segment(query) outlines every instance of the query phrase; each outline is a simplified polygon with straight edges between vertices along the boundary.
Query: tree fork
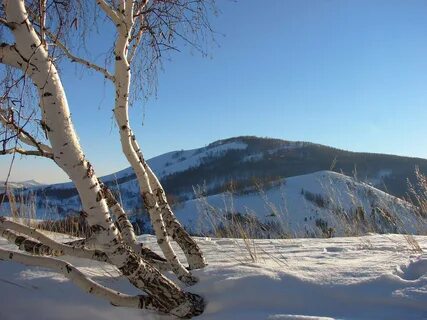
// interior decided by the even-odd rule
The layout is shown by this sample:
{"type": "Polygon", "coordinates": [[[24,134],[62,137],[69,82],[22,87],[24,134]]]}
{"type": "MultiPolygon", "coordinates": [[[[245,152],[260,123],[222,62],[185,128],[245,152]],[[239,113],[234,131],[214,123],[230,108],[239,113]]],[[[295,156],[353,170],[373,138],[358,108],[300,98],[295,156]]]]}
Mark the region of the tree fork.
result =
{"type": "MultiPolygon", "coordinates": [[[[88,213],[87,220],[90,226],[97,230],[97,242],[105,248],[105,252],[112,263],[116,265],[134,285],[148,293],[156,304],[156,310],[166,311],[180,317],[191,317],[199,314],[203,311],[204,303],[202,298],[193,294],[183,292],[172,282],[160,274],[160,272],[135,254],[131,249],[123,244],[119,232],[112,222],[106,202],[99,187],[92,188],[97,181],[95,175],[87,177],[89,166],[83,154],[73,127],[66,97],[57,70],[29,20],[23,0],[4,0],[5,9],[8,23],[12,26],[12,31],[16,41],[16,51],[26,64],[16,60],[7,62],[13,55],[0,57],[2,63],[20,67],[23,72],[28,74],[38,89],[43,118],[42,120],[49,129],[46,133],[50,141],[56,162],[69,176],[75,184],[82,201],[84,211],[88,213]],[[28,65],[35,66],[28,69],[28,65]]],[[[32,257],[39,259],[43,257],[32,257]]]]}

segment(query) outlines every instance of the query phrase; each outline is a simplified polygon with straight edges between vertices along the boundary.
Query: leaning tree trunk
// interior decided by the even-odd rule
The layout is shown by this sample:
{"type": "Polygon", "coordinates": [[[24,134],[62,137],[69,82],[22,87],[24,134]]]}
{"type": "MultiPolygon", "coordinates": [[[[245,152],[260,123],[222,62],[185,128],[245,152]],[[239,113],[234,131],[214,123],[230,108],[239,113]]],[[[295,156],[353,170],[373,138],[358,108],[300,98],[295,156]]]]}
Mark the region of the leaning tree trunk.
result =
{"type": "Polygon", "coordinates": [[[169,236],[178,243],[186,256],[190,269],[197,269],[205,267],[206,263],[203,254],[198,245],[185,230],[175,217],[170,207],[166,197],[166,194],[160,182],[144,158],[141,150],[136,140],[136,138],[133,134],[132,139],[132,144],[133,148],[138,155],[141,164],[146,170],[152,192],[155,196],[167,231],[169,236]]]}
{"type": "Polygon", "coordinates": [[[150,216],[159,245],[163,252],[173,271],[181,281],[189,285],[196,283],[197,279],[181,264],[171,245],[164,223],[159,206],[151,189],[148,175],[132,145],[132,134],[130,126],[128,114],[130,83],[131,75],[130,70],[130,66],[127,60],[128,46],[130,38],[130,32],[132,24],[132,8],[127,8],[128,15],[119,20],[117,25],[118,35],[115,47],[115,77],[114,82],[116,90],[115,105],[114,111],[116,120],[120,133],[120,139],[123,151],[132,167],[136,175],[144,203],[144,205],[150,216]]]}
{"type": "Polygon", "coordinates": [[[201,251],[196,244],[177,221],[174,216],[170,208],[164,195],[164,191],[154,174],[145,162],[137,145],[135,137],[132,133],[128,115],[130,82],[131,76],[131,70],[128,58],[128,51],[132,29],[134,24],[133,11],[133,6],[128,4],[123,12],[112,12],[111,8],[107,12],[116,24],[118,36],[116,43],[114,52],[115,56],[115,73],[113,81],[116,89],[115,106],[114,112],[117,124],[119,128],[121,142],[123,151],[132,167],[138,180],[145,207],[149,214],[152,222],[155,233],[158,239],[158,243],[164,254],[178,278],[188,284],[194,283],[197,279],[191,275],[178,259],[170,243],[169,236],[176,240],[184,252],[191,268],[200,268],[206,265],[201,251]],[[153,185],[156,189],[153,193],[153,185]],[[182,236],[182,240],[177,238],[182,236]],[[159,196],[162,191],[163,195],[159,196]]]}
{"type": "Polygon", "coordinates": [[[23,0],[4,0],[8,25],[11,29],[17,43],[12,46],[1,45],[0,62],[19,68],[31,78],[39,93],[42,116],[42,124],[46,132],[51,144],[55,162],[67,173],[77,188],[87,220],[96,236],[97,241],[103,248],[109,259],[129,280],[132,284],[148,293],[152,298],[150,308],[169,312],[180,317],[191,317],[201,313],[204,307],[203,299],[199,296],[181,291],[175,284],[166,278],[157,270],[134,253],[129,247],[125,246],[110,216],[107,204],[97,178],[91,165],[84,156],[73,127],[65,93],[57,70],[29,20],[23,0]]]}

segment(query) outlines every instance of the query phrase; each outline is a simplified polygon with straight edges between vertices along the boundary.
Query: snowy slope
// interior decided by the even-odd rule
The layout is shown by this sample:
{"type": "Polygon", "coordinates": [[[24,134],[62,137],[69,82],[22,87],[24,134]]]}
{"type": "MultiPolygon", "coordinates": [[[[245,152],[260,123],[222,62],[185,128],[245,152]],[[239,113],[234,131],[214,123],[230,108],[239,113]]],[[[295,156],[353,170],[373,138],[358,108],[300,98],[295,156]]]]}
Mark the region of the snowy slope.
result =
{"type": "Polygon", "coordinates": [[[421,218],[417,215],[413,206],[406,202],[347,176],[329,171],[322,171],[311,174],[283,179],[270,189],[265,190],[251,190],[235,194],[225,193],[188,201],[176,207],[175,212],[179,220],[195,234],[210,234],[213,228],[229,223],[231,218],[230,214],[251,216],[261,223],[270,223],[279,228],[283,234],[271,233],[270,237],[285,236],[337,236],[365,234],[369,232],[376,232],[385,233],[392,232],[425,234],[427,230],[427,220],[421,218]]]}
{"type": "MultiPolygon", "coordinates": [[[[418,320],[427,319],[427,254],[416,253],[402,235],[375,235],[375,236],[322,239],[262,240],[251,241],[251,250],[256,253],[257,261],[251,260],[242,240],[230,239],[198,238],[209,264],[205,269],[196,271],[200,281],[196,286],[185,289],[202,295],[208,303],[204,313],[197,320],[249,320],[316,319],[371,320],[376,319],[399,320],[418,320]]],[[[29,267],[0,261],[0,290],[3,294],[1,299],[0,320],[72,320],[79,319],[108,320],[173,319],[168,316],[155,314],[139,310],[113,307],[108,303],[81,291],[61,275],[42,268],[29,267]]],[[[103,264],[76,259],[70,259],[82,271],[105,284],[129,293],[137,293],[123,278],[117,276],[115,270],[103,264]],[[107,279],[107,275],[115,275],[113,279],[107,279]]],[[[157,249],[155,238],[151,236],[143,236],[139,239],[152,248],[157,249]]],[[[417,236],[416,240],[423,250],[427,250],[427,237],[417,236]]],[[[0,247],[12,247],[0,239],[0,247]]]]}
{"type": "MultiPolygon", "coordinates": [[[[365,234],[371,232],[406,232],[425,233],[425,221],[418,222],[413,218],[415,209],[408,204],[379,190],[345,175],[324,171],[310,171],[323,166],[330,167],[333,158],[336,170],[346,166],[354,168],[358,160],[365,165],[358,167],[357,175],[361,180],[380,185],[388,178],[394,181],[405,180],[407,171],[398,172],[398,168],[407,166],[423,160],[381,155],[351,153],[310,143],[248,137],[238,137],[219,141],[198,149],[175,151],[147,160],[161,180],[169,196],[181,201],[174,209],[186,228],[197,234],[209,234],[213,226],[228,224],[223,220],[238,214],[255,216],[257,224],[269,224],[268,229],[280,227],[280,232],[267,232],[266,236],[319,236],[365,234]],[[206,217],[206,202],[196,199],[193,188],[201,185],[210,205],[216,208],[214,222],[211,218],[212,209],[206,217]],[[224,191],[228,186],[232,180],[236,191],[232,199],[224,191]],[[254,181],[264,182],[264,193],[260,193],[254,186],[254,181]],[[278,178],[299,171],[311,173],[282,179],[278,178]]],[[[79,213],[81,209],[81,203],[72,182],[47,186],[39,186],[19,191],[18,206],[27,205],[23,212],[35,209],[37,218],[55,219],[79,213]]],[[[119,194],[119,199],[130,214],[144,217],[138,184],[131,169],[127,168],[114,174],[102,177],[103,181],[119,194]]],[[[10,214],[10,209],[6,197],[0,204],[0,214],[10,214]]]]}
{"type": "MultiPolygon", "coordinates": [[[[427,219],[420,218],[415,207],[404,201],[366,184],[344,175],[329,171],[321,171],[315,173],[278,180],[271,187],[265,186],[260,191],[253,187],[244,189],[233,194],[227,192],[189,200],[175,205],[173,209],[177,217],[184,226],[194,234],[201,235],[215,235],[217,230],[229,225],[236,218],[247,224],[254,224],[266,232],[250,234],[254,237],[319,237],[360,235],[370,233],[402,233],[427,234],[427,219]]],[[[53,199],[46,203],[42,203],[37,206],[38,218],[59,218],[59,214],[73,213],[81,209],[79,200],[76,196],[61,200],[53,199]]],[[[141,200],[131,191],[139,187],[134,179],[121,184],[120,190],[121,200],[131,214],[141,207],[141,200]]],[[[1,207],[7,215],[10,211],[5,202],[1,207]]],[[[137,217],[149,220],[145,214],[138,213],[133,219],[137,217]]],[[[224,236],[239,236],[233,233],[229,234],[219,233],[224,236]]]]}
{"type": "MultiPolygon", "coordinates": [[[[31,188],[45,186],[45,184],[40,183],[34,180],[26,180],[28,181],[16,182],[8,182],[7,185],[9,188],[16,189],[31,188]]],[[[5,188],[5,181],[0,181],[0,192],[2,192],[5,188]]]]}
{"type": "MultiPolygon", "coordinates": [[[[159,179],[171,174],[181,172],[191,168],[200,166],[206,158],[218,158],[228,151],[233,150],[241,150],[246,148],[247,144],[238,141],[228,143],[212,145],[207,147],[189,150],[185,150],[169,152],[156,157],[152,158],[147,161],[154,172],[155,172],[159,179]]],[[[134,176],[132,168],[129,167],[115,173],[101,177],[102,181],[105,183],[112,183],[129,178],[133,180],[134,176]]],[[[56,189],[65,189],[72,188],[74,185],[70,182],[51,185],[50,187],[56,189]]]]}

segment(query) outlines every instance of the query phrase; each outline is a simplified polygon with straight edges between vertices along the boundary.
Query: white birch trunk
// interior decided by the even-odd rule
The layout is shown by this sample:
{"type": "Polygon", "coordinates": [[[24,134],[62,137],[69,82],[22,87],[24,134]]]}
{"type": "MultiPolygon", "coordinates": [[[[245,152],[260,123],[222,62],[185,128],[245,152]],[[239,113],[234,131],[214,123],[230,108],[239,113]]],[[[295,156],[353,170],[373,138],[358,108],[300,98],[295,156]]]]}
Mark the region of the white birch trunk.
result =
{"type": "Polygon", "coordinates": [[[55,161],[69,176],[74,183],[79,193],[88,222],[96,236],[97,242],[102,245],[111,262],[137,287],[148,293],[153,299],[153,307],[159,310],[166,310],[172,314],[182,317],[191,317],[203,312],[204,304],[202,297],[181,291],[176,285],[162,275],[153,267],[137,256],[128,247],[124,246],[119,233],[113,223],[102,191],[90,163],[85,159],[78,141],[72,124],[67,101],[56,67],[49,58],[45,49],[29,21],[23,0],[4,0],[5,9],[8,23],[16,40],[16,45],[7,50],[2,50],[1,62],[14,66],[19,66],[23,72],[30,76],[39,93],[43,125],[50,141],[55,161]],[[16,51],[13,55],[11,50],[16,51]]]}
{"type": "Polygon", "coordinates": [[[197,269],[205,267],[207,265],[202,252],[197,244],[185,230],[176,218],[171,209],[168,203],[165,192],[160,182],[152,170],[146,162],[144,158],[141,150],[136,140],[136,138],[133,134],[132,139],[132,145],[140,160],[141,164],[146,170],[152,192],[155,196],[168,234],[172,239],[176,241],[183,251],[186,256],[190,269],[197,269]]]}
{"type": "Polygon", "coordinates": [[[108,301],[115,306],[135,308],[146,309],[158,311],[167,312],[167,310],[159,310],[153,303],[153,298],[146,296],[131,296],[105,287],[90,279],[75,267],[69,263],[55,258],[33,256],[12,251],[0,249],[0,260],[11,261],[26,265],[48,268],[53,270],[61,274],[70,280],[79,287],[86,292],[108,301]]]}
{"type": "Polygon", "coordinates": [[[106,185],[102,184],[102,187],[107,204],[111,211],[115,217],[124,241],[128,245],[133,249],[133,251],[154,266],[161,272],[166,271],[170,271],[171,267],[169,263],[163,258],[158,255],[154,252],[149,249],[144,247],[143,243],[138,243],[135,234],[134,229],[128,218],[126,213],[120,204],[115,198],[111,191],[106,185]]]}
{"type": "Polygon", "coordinates": [[[68,255],[86,259],[88,259],[107,262],[108,258],[103,252],[96,250],[92,250],[60,243],[52,239],[35,229],[6,219],[4,217],[0,217],[0,231],[3,231],[9,229],[20,233],[36,240],[43,244],[51,249],[52,254],[57,256],[68,255]]]}
{"type": "Polygon", "coordinates": [[[197,278],[193,276],[180,262],[171,245],[156,198],[151,189],[148,175],[137,154],[132,145],[132,134],[130,126],[128,113],[129,101],[130,81],[131,77],[130,66],[127,60],[128,47],[130,38],[130,33],[133,23],[132,12],[133,8],[128,8],[126,17],[124,14],[122,21],[117,24],[118,37],[116,43],[114,52],[116,61],[114,82],[116,91],[114,114],[119,130],[121,143],[123,152],[135,172],[140,188],[145,207],[149,214],[157,239],[157,241],[166,259],[170,264],[173,271],[179,279],[188,285],[191,285],[197,282],[197,278]]]}

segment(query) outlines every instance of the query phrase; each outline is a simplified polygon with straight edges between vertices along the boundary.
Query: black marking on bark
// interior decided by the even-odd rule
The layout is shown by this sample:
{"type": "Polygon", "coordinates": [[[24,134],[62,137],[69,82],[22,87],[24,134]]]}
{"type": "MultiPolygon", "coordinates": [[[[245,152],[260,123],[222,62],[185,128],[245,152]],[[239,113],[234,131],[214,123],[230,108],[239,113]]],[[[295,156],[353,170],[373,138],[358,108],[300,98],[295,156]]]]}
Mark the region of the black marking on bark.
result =
{"type": "MultiPolygon", "coordinates": [[[[119,269],[125,276],[129,276],[135,273],[137,270],[140,264],[140,262],[138,258],[135,254],[130,254],[129,257],[123,267],[119,268],[119,269]]],[[[121,248],[125,249],[124,247],[121,248]]]]}
{"type": "Polygon", "coordinates": [[[51,130],[49,126],[42,120],[41,122],[40,120],[40,124],[45,134],[46,139],[48,139],[48,132],[51,132],[51,130]]]}
{"type": "Polygon", "coordinates": [[[119,61],[123,59],[119,56],[116,56],[115,59],[117,61],[119,61]]]}
{"type": "Polygon", "coordinates": [[[43,95],[43,97],[46,97],[51,96],[53,95],[49,92],[45,92],[43,95]]]}
{"type": "Polygon", "coordinates": [[[72,267],[68,264],[67,263],[65,267],[67,272],[67,273],[71,273],[72,271],[72,267]]]}
{"type": "Polygon", "coordinates": [[[13,254],[11,251],[9,254],[9,259],[12,260],[13,258],[13,254]]]}
{"type": "Polygon", "coordinates": [[[99,202],[104,198],[104,194],[102,190],[103,189],[100,189],[97,194],[96,199],[97,202],[99,202]]]}
{"type": "Polygon", "coordinates": [[[108,262],[106,261],[108,261],[108,257],[104,252],[97,250],[95,250],[94,255],[93,255],[95,259],[95,260],[100,261],[108,262]]]}
{"type": "Polygon", "coordinates": [[[15,241],[15,245],[19,246],[17,247],[21,246],[21,245],[26,239],[26,238],[22,236],[17,236],[19,237],[16,237],[15,241]]]}
{"type": "Polygon", "coordinates": [[[105,198],[107,202],[107,206],[110,208],[117,204],[118,203],[110,189],[105,185],[103,184],[102,183],[101,187],[104,193],[105,198]]]}
{"type": "Polygon", "coordinates": [[[97,181],[96,183],[91,186],[90,187],[91,190],[99,185],[97,181]]]}
{"type": "Polygon", "coordinates": [[[87,171],[86,173],[88,178],[92,178],[94,174],[94,169],[90,162],[88,160],[87,165],[87,171]]]}
{"type": "Polygon", "coordinates": [[[105,231],[108,230],[104,227],[100,225],[92,225],[90,228],[92,232],[97,233],[101,231],[105,231]]]}

